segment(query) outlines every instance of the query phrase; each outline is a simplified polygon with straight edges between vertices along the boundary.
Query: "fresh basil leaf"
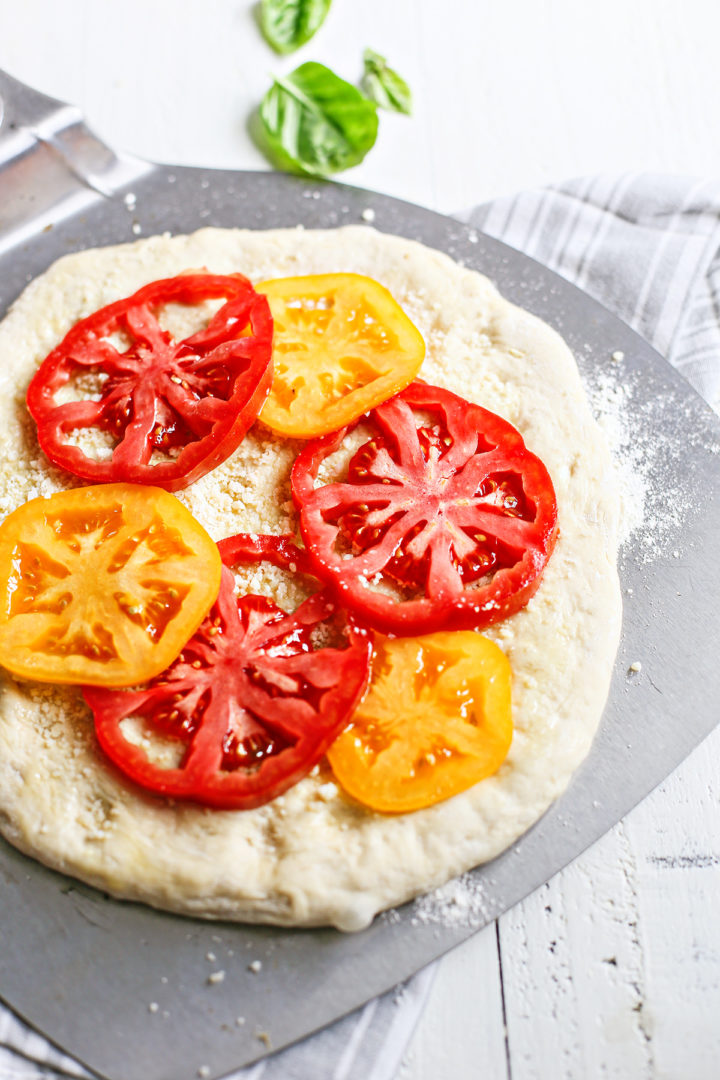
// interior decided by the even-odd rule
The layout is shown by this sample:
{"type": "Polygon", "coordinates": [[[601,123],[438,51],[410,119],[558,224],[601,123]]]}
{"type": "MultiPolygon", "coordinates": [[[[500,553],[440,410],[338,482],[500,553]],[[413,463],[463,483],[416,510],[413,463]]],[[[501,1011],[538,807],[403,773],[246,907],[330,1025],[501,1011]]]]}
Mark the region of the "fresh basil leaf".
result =
{"type": "Polygon", "coordinates": [[[314,62],[306,62],[286,76],[275,78],[273,85],[262,100],[259,113],[264,136],[265,150],[277,166],[288,171],[321,177],[358,165],[374,144],[377,136],[378,122],[376,105],[365,97],[357,88],[346,82],[325,66],[314,62]]]}
{"type": "Polygon", "coordinates": [[[364,51],[364,67],[363,86],[369,98],[385,109],[409,115],[412,110],[412,96],[410,88],[404,79],[395,71],[388,66],[386,59],[369,48],[364,51]]]}
{"type": "Polygon", "coordinates": [[[264,36],[273,49],[280,54],[291,53],[311,39],[323,22],[330,8],[331,0],[261,0],[260,11],[260,25],[264,36]]]}

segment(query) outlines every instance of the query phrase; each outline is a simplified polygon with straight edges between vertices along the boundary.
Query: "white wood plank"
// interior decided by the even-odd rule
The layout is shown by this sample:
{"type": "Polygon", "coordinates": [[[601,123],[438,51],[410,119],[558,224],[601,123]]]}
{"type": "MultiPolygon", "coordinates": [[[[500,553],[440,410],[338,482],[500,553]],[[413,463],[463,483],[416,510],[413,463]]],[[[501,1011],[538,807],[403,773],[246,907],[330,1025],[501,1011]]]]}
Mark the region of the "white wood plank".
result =
{"type": "Polygon", "coordinates": [[[490,1080],[510,1080],[507,1068],[507,1062],[497,937],[495,924],[490,924],[461,947],[454,950],[442,959],[424,1014],[398,1072],[397,1080],[443,1080],[447,1078],[480,1077],[490,1080]]]}
{"type": "Polygon", "coordinates": [[[720,1074],[720,921],[717,914],[720,897],[720,731],[716,731],[665,783],[628,818],[626,830],[636,866],[638,937],[644,956],[645,980],[644,1017],[651,1039],[656,1074],[668,1080],[715,1080],[720,1074]]]}
{"type": "Polygon", "coordinates": [[[512,1080],[543,1080],[547,1077],[661,1077],[665,1080],[710,1080],[717,1077],[720,1053],[720,927],[716,914],[720,883],[720,803],[720,733],[716,733],[665,784],[579,860],[501,919],[501,950],[512,1080]]]}
{"type": "Polygon", "coordinates": [[[617,827],[578,861],[501,919],[501,949],[509,1044],[513,1080],[583,1077],[644,1078],[653,1075],[644,1015],[644,961],[638,935],[637,898],[633,862],[622,827],[617,827]]]}

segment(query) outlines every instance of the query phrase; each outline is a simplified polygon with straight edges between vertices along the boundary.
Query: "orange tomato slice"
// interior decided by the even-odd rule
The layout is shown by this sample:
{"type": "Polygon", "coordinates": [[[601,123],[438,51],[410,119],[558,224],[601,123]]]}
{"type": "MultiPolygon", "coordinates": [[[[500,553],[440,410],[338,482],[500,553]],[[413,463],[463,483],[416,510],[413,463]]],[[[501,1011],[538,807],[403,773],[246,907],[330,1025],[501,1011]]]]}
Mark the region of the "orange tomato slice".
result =
{"type": "Polygon", "coordinates": [[[267,296],[274,322],[272,389],[259,417],[271,429],[286,436],[308,438],[339,429],[409,385],[417,374],[426,353],[423,337],[386,288],[373,279],[359,275],[342,273],[268,280],[256,286],[256,291],[267,296]]]}
{"type": "Polygon", "coordinates": [[[0,526],[0,663],[17,676],[51,682],[111,686],[130,686],[158,675],[172,662],[201,623],[218,594],[222,565],[216,544],[176,497],[157,487],[120,483],[73,489],[28,502],[9,515],[0,526]]]}
{"type": "Polygon", "coordinates": [[[430,806],[466,789],[497,771],[508,753],[512,738],[510,663],[498,646],[474,631],[440,632],[414,638],[377,638],[371,687],[346,728],[326,754],[337,780],[345,791],[364,805],[386,813],[407,812],[430,806]]]}

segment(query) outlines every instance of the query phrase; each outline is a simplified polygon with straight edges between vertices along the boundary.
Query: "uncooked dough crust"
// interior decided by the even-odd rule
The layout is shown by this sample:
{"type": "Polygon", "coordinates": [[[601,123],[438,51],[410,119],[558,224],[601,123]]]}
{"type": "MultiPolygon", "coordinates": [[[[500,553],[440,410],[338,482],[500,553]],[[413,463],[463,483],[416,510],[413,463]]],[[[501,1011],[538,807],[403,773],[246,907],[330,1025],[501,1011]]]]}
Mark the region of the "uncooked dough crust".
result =
{"type": "MultiPolygon", "coordinates": [[[[161,237],[65,257],[29,286],[0,327],[0,518],[28,499],[70,486],[68,477],[50,466],[40,451],[23,402],[27,385],[38,364],[78,319],[153,280],[203,265],[214,273],[242,272],[256,281],[279,276],[345,271],[369,275],[387,286],[424,335],[428,350],[421,377],[473,400],[509,419],[548,467],[558,496],[560,535],[541,587],[524,610],[488,632],[507,654],[512,664],[515,732],[510,754],[498,774],[444,803],[408,815],[386,816],[363,809],[344,797],[324,765],[270,805],[247,812],[215,811],[154,798],[131,787],[100,757],[89,713],[77,689],[20,682],[0,672],[0,830],[10,842],[43,862],[121,897],[200,916],[301,926],[331,923],[343,929],[361,929],[377,911],[401,903],[498,854],[531,825],[563,790],[591,744],[606,698],[619,632],[621,599],[615,567],[619,508],[609,454],[589,409],[573,359],[561,339],[541,321],[503,300],[489,281],[426,247],[361,226],[328,231],[280,230],[266,232],[206,229],[187,237],[161,237]]],[[[216,540],[239,531],[284,532],[295,528],[287,478],[298,444],[277,441],[258,423],[232,458],[179,496],[216,540]]]]}

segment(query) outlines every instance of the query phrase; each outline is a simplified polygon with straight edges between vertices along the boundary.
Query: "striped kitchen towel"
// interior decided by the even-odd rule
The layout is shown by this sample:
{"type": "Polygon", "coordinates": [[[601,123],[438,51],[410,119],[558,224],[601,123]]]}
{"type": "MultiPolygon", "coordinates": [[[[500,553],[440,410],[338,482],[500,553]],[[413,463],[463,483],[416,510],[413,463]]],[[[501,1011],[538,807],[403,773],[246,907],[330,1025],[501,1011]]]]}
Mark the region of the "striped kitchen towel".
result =
{"type": "Polygon", "coordinates": [[[498,200],[456,216],[538,260],[593,296],[640,333],[686,377],[716,411],[720,410],[720,181],[695,181],[683,177],[649,174],[590,177],[498,200]]]}
{"type": "MultiPolygon", "coordinates": [[[[643,174],[587,178],[498,200],[456,216],[535,258],[581,287],[634,327],[679,369],[714,408],[720,413],[720,182],[695,182],[684,178],[643,174]]],[[[402,989],[378,999],[316,1035],[249,1068],[236,1072],[230,1080],[393,1080],[432,985],[433,966],[411,979],[402,989]]],[[[59,1077],[89,1077],[90,1073],[52,1047],[0,1004],[0,1080],[55,1080],[59,1077]]]]}

